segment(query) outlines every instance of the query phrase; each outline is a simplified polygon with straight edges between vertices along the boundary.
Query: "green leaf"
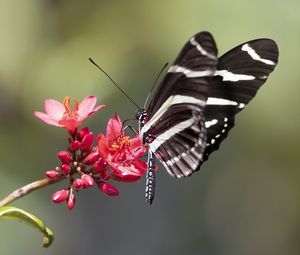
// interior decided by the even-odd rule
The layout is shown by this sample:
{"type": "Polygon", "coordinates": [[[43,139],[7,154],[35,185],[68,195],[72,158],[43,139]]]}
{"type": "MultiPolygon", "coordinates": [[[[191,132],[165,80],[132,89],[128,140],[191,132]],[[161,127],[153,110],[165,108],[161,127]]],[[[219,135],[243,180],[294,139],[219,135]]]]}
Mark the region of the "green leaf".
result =
{"type": "Polygon", "coordinates": [[[18,221],[26,224],[35,228],[41,232],[44,236],[43,245],[45,248],[49,247],[53,241],[54,237],[53,236],[53,232],[48,228],[45,225],[39,218],[32,214],[22,209],[10,206],[3,206],[5,207],[0,207],[0,220],[3,219],[17,220],[18,221]]]}

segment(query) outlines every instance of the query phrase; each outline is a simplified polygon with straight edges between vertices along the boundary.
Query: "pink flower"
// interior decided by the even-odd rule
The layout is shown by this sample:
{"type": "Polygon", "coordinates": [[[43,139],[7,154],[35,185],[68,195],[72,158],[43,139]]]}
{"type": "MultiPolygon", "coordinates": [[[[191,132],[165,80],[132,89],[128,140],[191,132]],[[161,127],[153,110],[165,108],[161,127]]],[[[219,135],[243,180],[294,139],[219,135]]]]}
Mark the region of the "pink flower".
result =
{"type": "Polygon", "coordinates": [[[73,111],[70,108],[70,98],[66,97],[63,104],[55,100],[51,99],[45,101],[45,113],[35,112],[35,116],[48,124],[66,128],[71,136],[68,137],[68,143],[65,149],[58,152],[57,157],[60,162],[54,169],[47,170],[45,174],[49,179],[58,180],[66,179],[68,182],[68,188],[57,191],[52,196],[52,202],[59,203],[65,201],[69,209],[74,208],[77,194],[81,189],[87,189],[96,186],[104,193],[110,196],[119,196],[118,188],[108,182],[115,180],[122,182],[134,182],[147,172],[147,164],[140,159],[147,150],[142,141],[137,135],[133,138],[128,137],[123,128],[122,122],[117,114],[107,122],[106,135],[100,133],[97,138],[97,144],[95,148],[94,143],[95,134],[86,127],[78,129],[78,126],[88,117],[100,109],[104,107],[103,105],[95,107],[96,101],[95,97],[86,97],[80,105],[75,99],[73,111]]]}
{"type": "Polygon", "coordinates": [[[136,135],[132,140],[130,137],[126,136],[122,125],[122,121],[117,114],[113,117],[115,118],[110,119],[107,125],[106,134],[106,138],[102,133],[97,137],[98,151],[103,160],[105,160],[112,171],[112,175],[114,179],[119,181],[126,182],[130,182],[137,181],[147,170],[147,164],[143,161],[138,159],[145,154],[146,148],[140,138],[136,135]]]}
{"type": "Polygon", "coordinates": [[[53,99],[46,99],[44,105],[45,109],[45,113],[35,111],[34,114],[35,116],[47,124],[65,128],[71,133],[69,134],[74,134],[79,125],[87,118],[89,117],[99,110],[105,107],[105,105],[100,105],[96,107],[97,98],[93,96],[87,96],[79,105],[78,101],[74,98],[74,105],[73,110],[71,110],[70,103],[70,97],[65,97],[63,103],[53,99]]]}

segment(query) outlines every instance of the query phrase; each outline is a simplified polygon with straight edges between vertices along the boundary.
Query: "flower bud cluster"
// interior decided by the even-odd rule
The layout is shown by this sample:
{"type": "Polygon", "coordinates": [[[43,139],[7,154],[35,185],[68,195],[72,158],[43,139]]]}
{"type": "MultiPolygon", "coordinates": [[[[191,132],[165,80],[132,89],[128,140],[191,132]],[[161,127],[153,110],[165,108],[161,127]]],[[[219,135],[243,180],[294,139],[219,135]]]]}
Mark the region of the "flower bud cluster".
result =
{"type": "Polygon", "coordinates": [[[52,201],[55,203],[60,203],[64,201],[67,203],[67,207],[71,209],[75,206],[76,194],[80,189],[92,188],[96,184],[102,192],[110,196],[115,196],[119,195],[118,189],[113,185],[105,182],[112,178],[112,174],[107,168],[107,162],[103,159],[98,151],[97,147],[93,147],[95,135],[86,126],[70,137],[67,150],[59,151],[57,154],[57,158],[62,163],[53,170],[47,170],[45,173],[49,179],[68,179],[69,183],[69,187],[55,192],[52,196],[52,201]]]}
{"type": "Polygon", "coordinates": [[[46,113],[35,111],[34,115],[43,122],[49,125],[67,129],[69,136],[68,144],[66,149],[57,153],[57,157],[61,164],[53,169],[47,170],[45,173],[48,178],[54,180],[58,180],[67,179],[69,184],[67,188],[55,192],[52,197],[52,201],[56,203],[66,202],[69,209],[74,208],[77,193],[82,189],[90,188],[96,185],[104,193],[110,196],[117,196],[119,193],[118,188],[107,182],[112,180],[122,182],[134,182],[140,179],[147,171],[147,164],[141,158],[147,150],[139,136],[131,137],[127,136],[123,127],[123,123],[118,114],[108,120],[106,131],[106,135],[100,132],[96,139],[97,146],[94,146],[95,135],[86,127],[78,130],[82,122],[104,107],[106,105],[100,105],[96,106],[97,100],[96,96],[87,96],[80,104],[75,98],[72,105],[70,97],[66,96],[62,103],[54,99],[47,99],[44,104],[46,113]]]}

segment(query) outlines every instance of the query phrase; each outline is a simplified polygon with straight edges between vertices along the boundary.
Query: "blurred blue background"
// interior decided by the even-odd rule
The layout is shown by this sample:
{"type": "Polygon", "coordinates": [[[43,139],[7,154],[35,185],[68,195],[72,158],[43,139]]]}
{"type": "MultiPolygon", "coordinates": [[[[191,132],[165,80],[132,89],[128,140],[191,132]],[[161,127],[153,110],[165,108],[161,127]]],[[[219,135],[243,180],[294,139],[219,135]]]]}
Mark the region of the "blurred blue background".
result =
{"type": "Polygon", "coordinates": [[[55,243],[48,249],[42,249],[40,234],[24,225],[10,221],[1,222],[0,233],[1,254],[55,254],[59,255],[100,254],[121,254],[224,255],[240,254],[247,255],[295,255],[300,253],[300,172],[299,166],[300,92],[299,51],[300,31],[300,0],[274,1],[269,0],[213,1],[154,1],[38,0],[16,1],[0,0],[0,177],[0,193],[2,197],[17,188],[43,176],[45,170],[57,165],[56,152],[66,147],[66,134],[64,130],[44,125],[33,116],[33,110],[43,111],[43,99],[50,98],[61,100],[67,95],[81,99],[88,95],[97,95],[100,104],[108,104],[106,108],[86,122],[95,132],[104,131],[107,120],[117,111],[123,119],[133,117],[136,109],[109,81],[105,76],[89,63],[88,57],[93,57],[122,87],[138,104],[142,105],[158,72],[165,62],[172,62],[187,39],[197,32],[207,30],[213,34],[221,54],[241,43],[255,38],[266,37],[276,40],[280,50],[279,65],[252,102],[236,119],[236,125],[228,138],[203,166],[201,171],[182,181],[171,178],[161,166],[157,173],[157,194],[153,205],[149,208],[144,202],[144,180],[130,185],[118,185],[122,194],[116,198],[107,197],[95,188],[80,192],[75,209],[69,212],[64,204],[54,205],[50,199],[52,193],[67,184],[60,183],[33,193],[13,204],[41,217],[55,233],[55,243]]]}

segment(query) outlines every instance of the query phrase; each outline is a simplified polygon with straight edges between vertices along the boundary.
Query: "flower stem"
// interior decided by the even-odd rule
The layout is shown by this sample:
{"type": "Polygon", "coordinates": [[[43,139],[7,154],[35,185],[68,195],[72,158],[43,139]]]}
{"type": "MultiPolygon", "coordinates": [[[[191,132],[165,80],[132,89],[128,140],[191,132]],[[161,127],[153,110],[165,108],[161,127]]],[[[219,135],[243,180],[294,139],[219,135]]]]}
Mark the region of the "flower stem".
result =
{"type": "Polygon", "coordinates": [[[30,193],[35,190],[42,188],[55,183],[63,179],[51,179],[45,178],[37,181],[35,181],[22,187],[17,189],[0,201],[0,207],[4,206],[26,195],[30,193]]]}

